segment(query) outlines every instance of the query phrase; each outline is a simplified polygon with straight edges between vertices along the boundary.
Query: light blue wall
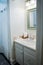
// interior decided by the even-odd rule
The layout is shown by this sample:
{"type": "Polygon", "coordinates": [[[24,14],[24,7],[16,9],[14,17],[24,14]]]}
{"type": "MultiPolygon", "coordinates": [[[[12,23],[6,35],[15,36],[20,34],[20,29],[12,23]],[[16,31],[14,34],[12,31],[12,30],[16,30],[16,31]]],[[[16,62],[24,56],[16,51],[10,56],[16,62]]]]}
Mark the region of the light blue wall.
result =
{"type": "Polygon", "coordinates": [[[0,52],[3,52],[6,56],[8,59],[9,47],[9,38],[8,38],[10,34],[9,31],[8,22],[9,24],[8,15],[8,5],[7,0],[0,0],[0,52]]]}
{"type": "MultiPolygon", "coordinates": [[[[0,20],[0,53],[1,51],[1,45],[2,47],[1,42],[1,17],[0,20]]],[[[1,16],[1,15],[0,14],[0,16],[1,16]]]]}
{"type": "MultiPolygon", "coordinates": [[[[1,17],[0,18],[0,52],[2,52],[2,44],[1,39],[2,41],[1,36],[2,38],[1,29],[1,17]]],[[[1,16],[1,12],[0,15],[1,16]]]]}
{"type": "Polygon", "coordinates": [[[0,3],[7,3],[7,0],[0,0],[0,3]]]}

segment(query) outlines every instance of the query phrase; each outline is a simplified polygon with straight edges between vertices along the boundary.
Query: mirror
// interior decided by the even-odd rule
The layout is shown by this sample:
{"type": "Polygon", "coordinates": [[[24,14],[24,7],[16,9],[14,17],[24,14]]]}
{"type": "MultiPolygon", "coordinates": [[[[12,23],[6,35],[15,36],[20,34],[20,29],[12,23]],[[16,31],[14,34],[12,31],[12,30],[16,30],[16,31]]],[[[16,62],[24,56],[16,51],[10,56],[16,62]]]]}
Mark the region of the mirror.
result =
{"type": "Polygon", "coordinates": [[[28,28],[32,29],[36,29],[36,9],[30,9],[32,10],[27,10],[27,28],[30,29],[28,28]]]}
{"type": "Polygon", "coordinates": [[[32,0],[34,1],[31,0],[29,1],[27,1],[26,4],[26,10],[27,22],[27,29],[35,29],[35,31],[37,26],[36,21],[36,0],[32,0]]]}

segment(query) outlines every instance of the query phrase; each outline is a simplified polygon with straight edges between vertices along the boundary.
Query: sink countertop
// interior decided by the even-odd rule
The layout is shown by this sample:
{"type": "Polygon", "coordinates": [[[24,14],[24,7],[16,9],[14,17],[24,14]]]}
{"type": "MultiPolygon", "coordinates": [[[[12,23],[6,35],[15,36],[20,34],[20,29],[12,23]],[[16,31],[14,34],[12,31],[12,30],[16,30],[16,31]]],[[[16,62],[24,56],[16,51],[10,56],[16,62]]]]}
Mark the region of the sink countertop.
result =
{"type": "Polygon", "coordinates": [[[18,44],[20,44],[26,47],[30,48],[34,50],[36,50],[36,40],[32,40],[26,39],[18,38],[14,40],[14,42],[18,42],[18,44]]]}

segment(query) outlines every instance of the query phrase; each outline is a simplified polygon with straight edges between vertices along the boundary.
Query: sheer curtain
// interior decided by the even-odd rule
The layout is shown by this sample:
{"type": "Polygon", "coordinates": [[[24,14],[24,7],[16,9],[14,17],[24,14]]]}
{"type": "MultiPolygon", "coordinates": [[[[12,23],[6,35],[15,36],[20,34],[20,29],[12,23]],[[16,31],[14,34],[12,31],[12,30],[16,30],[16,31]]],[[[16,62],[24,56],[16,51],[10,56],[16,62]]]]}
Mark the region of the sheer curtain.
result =
{"type": "Polygon", "coordinates": [[[8,54],[9,55],[10,48],[9,50],[10,47],[9,46],[9,39],[10,41],[9,37],[10,33],[9,32],[9,27],[8,22],[9,24],[8,16],[9,18],[8,11],[8,4],[7,0],[0,0],[0,48],[1,48],[0,52],[3,52],[7,58],[9,58],[8,54]]]}

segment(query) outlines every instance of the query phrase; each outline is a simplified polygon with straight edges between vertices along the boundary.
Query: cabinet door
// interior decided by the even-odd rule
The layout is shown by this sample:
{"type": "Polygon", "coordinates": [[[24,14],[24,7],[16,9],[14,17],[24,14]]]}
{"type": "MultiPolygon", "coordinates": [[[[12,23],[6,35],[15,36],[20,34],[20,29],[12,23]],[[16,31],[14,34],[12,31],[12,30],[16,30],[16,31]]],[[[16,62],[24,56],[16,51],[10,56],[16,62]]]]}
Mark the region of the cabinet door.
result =
{"type": "Polygon", "coordinates": [[[31,60],[29,56],[25,54],[24,55],[24,63],[30,65],[31,65],[31,60]]]}
{"type": "Polygon", "coordinates": [[[24,63],[24,65],[29,65],[31,64],[24,63]]]}
{"type": "Polygon", "coordinates": [[[19,49],[20,48],[15,47],[16,57],[16,61],[21,65],[23,65],[23,50],[19,49]]]}
{"type": "Polygon", "coordinates": [[[24,47],[24,63],[26,63],[28,65],[35,65],[36,63],[35,58],[36,60],[36,55],[34,50],[24,47]]]}
{"type": "Polygon", "coordinates": [[[35,65],[35,59],[33,59],[31,55],[28,54],[24,54],[24,63],[26,63],[28,65],[35,65]]]}
{"type": "Polygon", "coordinates": [[[30,48],[28,48],[24,47],[24,53],[32,55],[34,59],[36,56],[36,51],[30,48]]]}

